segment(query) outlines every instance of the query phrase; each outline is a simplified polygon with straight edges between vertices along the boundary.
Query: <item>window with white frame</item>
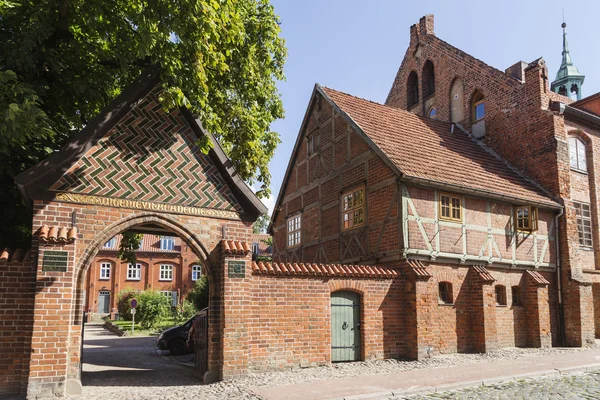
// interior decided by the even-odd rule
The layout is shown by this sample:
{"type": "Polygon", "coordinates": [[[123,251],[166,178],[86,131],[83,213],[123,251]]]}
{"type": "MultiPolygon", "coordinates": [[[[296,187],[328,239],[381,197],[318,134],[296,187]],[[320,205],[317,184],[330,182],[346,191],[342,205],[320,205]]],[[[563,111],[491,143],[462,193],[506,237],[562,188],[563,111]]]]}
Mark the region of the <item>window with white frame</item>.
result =
{"type": "Polygon", "coordinates": [[[100,264],[100,279],[110,279],[110,274],[111,264],[107,262],[104,262],[100,264]]]}
{"type": "Polygon", "coordinates": [[[259,250],[259,246],[257,242],[253,242],[252,245],[252,253],[254,254],[258,254],[259,250]]]}
{"type": "Polygon", "coordinates": [[[161,295],[165,296],[169,302],[170,305],[173,306],[177,306],[177,291],[160,291],[161,295]]]}
{"type": "Polygon", "coordinates": [[[592,247],[593,244],[592,239],[592,230],[591,209],[589,204],[577,202],[572,202],[576,212],[577,224],[580,245],[587,247],[592,247]]]}
{"type": "Polygon", "coordinates": [[[127,279],[130,280],[140,280],[141,278],[141,264],[137,264],[133,265],[134,264],[128,264],[127,273],[127,279]]]}
{"type": "Polygon", "coordinates": [[[301,241],[301,214],[296,214],[296,215],[289,217],[287,222],[288,222],[287,236],[288,240],[287,241],[288,247],[294,247],[300,245],[301,241]]]}
{"type": "Polygon", "coordinates": [[[175,242],[174,237],[168,236],[162,236],[160,239],[160,250],[164,250],[173,251],[175,242]]]}
{"type": "Polygon", "coordinates": [[[574,169],[585,172],[587,171],[586,156],[586,148],[584,143],[581,139],[574,137],[569,137],[570,162],[571,169],[574,169]]]}
{"type": "Polygon", "coordinates": [[[114,237],[105,243],[103,247],[107,249],[114,249],[116,244],[116,240],[114,237]]]}
{"type": "Polygon", "coordinates": [[[192,268],[192,280],[195,281],[200,279],[202,274],[202,270],[201,265],[193,265],[192,268]]]}
{"type": "Polygon", "coordinates": [[[160,276],[159,280],[164,281],[171,281],[173,278],[173,266],[168,264],[161,264],[160,267],[160,276]]]}

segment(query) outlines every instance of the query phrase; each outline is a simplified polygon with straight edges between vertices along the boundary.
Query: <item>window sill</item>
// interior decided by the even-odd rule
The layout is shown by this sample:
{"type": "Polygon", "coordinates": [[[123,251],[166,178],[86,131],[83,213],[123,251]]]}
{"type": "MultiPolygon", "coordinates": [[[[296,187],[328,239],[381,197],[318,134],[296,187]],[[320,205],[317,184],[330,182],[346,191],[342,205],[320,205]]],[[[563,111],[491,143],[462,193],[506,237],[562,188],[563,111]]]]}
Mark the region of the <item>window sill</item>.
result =
{"type": "Polygon", "coordinates": [[[461,218],[461,220],[455,219],[453,219],[439,218],[439,221],[448,222],[456,223],[457,224],[462,224],[463,222],[461,218]]]}
{"type": "Polygon", "coordinates": [[[99,280],[104,281],[109,281],[110,279],[110,277],[106,277],[108,278],[99,278],[99,280]]]}
{"type": "Polygon", "coordinates": [[[450,303],[438,302],[438,305],[441,306],[454,306],[454,303],[450,303]]]}
{"type": "Polygon", "coordinates": [[[359,228],[363,227],[367,224],[363,223],[359,225],[355,225],[351,227],[345,228],[342,227],[342,232],[344,232],[359,228]]]}
{"type": "Polygon", "coordinates": [[[141,278],[127,278],[126,281],[141,281],[141,278]]]}
{"type": "Polygon", "coordinates": [[[570,169],[571,171],[576,172],[583,175],[588,175],[588,172],[585,170],[577,169],[579,168],[570,167],[570,169]]]}
{"type": "Polygon", "coordinates": [[[496,304],[496,307],[506,308],[508,306],[505,304],[496,304]]]}
{"type": "Polygon", "coordinates": [[[594,251],[594,248],[593,247],[580,245],[579,248],[581,250],[588,252],[594,251]]]}
{"type": "Polygon", "coordinates": [[[159,282],[171,282],[174,280],[172,279],[159,279],[159,282]]]}

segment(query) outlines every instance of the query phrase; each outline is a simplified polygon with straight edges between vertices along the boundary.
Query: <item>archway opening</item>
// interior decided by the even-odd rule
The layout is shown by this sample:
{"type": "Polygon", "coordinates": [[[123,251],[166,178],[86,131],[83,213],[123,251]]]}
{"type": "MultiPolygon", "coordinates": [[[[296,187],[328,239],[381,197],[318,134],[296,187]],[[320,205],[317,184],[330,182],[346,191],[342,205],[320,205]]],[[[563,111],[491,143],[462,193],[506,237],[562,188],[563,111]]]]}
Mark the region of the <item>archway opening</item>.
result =
{"type": "Polygon", "coordinates": [[[108,230],[97,236],[97,240],[88,245],[87,260],[81,260],[74,311],[76,318],[81,318],[82,333],[79,376],[85,392],[99,386],[119,388],[125,386],[175,386],[201,384],[204,374],[209,368],[209,356],[218,358],[219,349],[210,348],[209,329],[218,336],[220,305],[216,293],[219,286],[206,261],[205,252],[187,232],[156,220],[130,225],[120,231],[108,230]],[[141,239],[134,252],[136,260],[122,259],[119,255],[125,231],[141,239]],[[203,329],[203,335],[189,333],[203,329]]]}

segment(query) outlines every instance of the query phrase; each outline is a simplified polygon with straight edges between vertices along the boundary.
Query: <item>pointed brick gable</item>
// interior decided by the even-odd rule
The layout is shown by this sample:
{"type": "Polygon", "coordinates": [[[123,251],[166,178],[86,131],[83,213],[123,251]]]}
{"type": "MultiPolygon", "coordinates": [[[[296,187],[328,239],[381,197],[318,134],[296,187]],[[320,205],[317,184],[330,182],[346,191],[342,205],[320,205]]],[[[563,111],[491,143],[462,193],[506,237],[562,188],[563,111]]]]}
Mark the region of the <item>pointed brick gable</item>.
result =
{"type": "Polygon", "coordinates": [[[53,191],[121,198],[132,200],[167,203],[189,206],[236,211],[242,210],[211,159],[199,150],[195,144],[197,138],[179,109],[166,113],[159,102],[160,88],[156,87],[148,94],[76,163],[51,187],[53,191]]]}

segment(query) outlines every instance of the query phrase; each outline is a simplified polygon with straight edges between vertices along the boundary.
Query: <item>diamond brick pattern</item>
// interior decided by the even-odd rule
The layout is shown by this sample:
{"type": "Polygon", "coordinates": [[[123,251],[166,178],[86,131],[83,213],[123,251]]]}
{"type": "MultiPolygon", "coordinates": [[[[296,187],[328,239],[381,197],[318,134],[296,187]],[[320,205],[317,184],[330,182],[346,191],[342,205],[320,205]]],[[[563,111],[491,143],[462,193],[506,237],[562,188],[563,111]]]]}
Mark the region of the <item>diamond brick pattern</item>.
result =
{"type": "Polygon", "coordinates": [[[197,138],[178,109],[166,114],[158,100],[161,88],[155,88],[92,148],[53,186],[51,190],[102,196],[235,211],[241,211],[241,208],[210,158],[199,150],[195,144],[197,138]]]}

